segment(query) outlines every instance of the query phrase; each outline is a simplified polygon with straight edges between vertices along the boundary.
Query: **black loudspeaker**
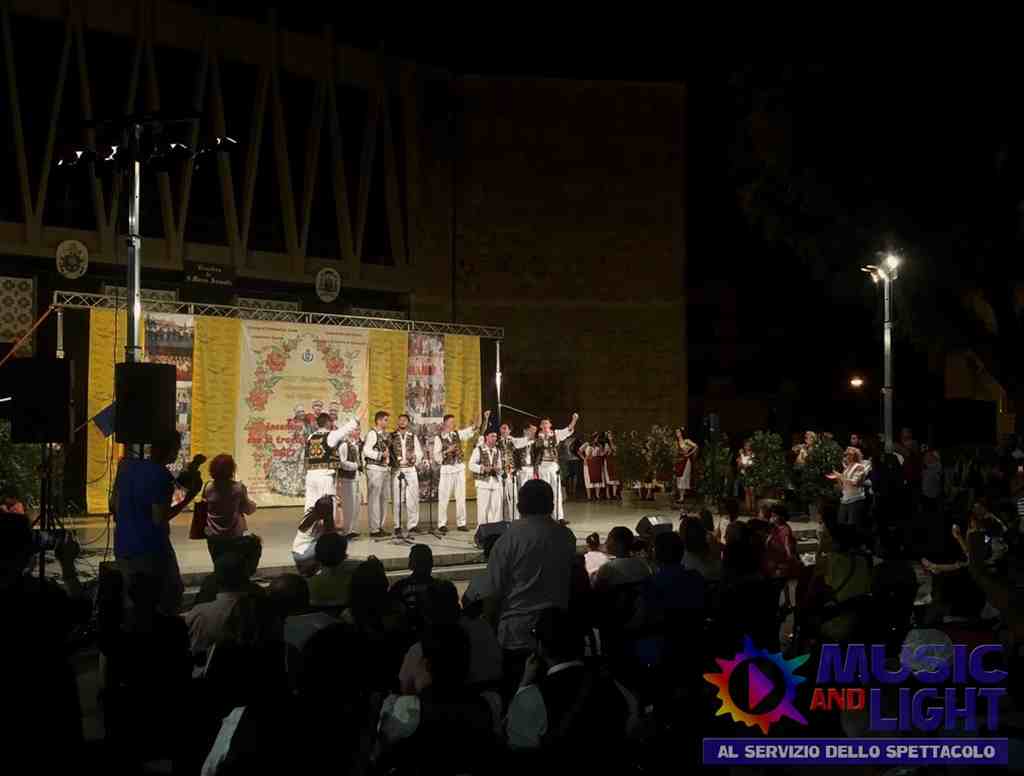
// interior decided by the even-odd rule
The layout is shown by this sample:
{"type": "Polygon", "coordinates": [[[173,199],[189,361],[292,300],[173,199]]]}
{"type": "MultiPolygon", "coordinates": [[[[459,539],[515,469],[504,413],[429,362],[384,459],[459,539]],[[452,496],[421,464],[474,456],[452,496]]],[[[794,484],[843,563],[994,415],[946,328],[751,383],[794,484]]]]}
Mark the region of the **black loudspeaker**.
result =
{"type": "Polygon", "coordinates": [[[676,529],[673,522],[670,518],[654,515],[649,515],[643,517],[637,524],[635,533],[639,537],[646,541],[653,541],[654,536],[659,533],[669,533],[676,529]]]}
{"type": "Polygon", "coordinates": [[[477,547],[483,548],[489,536],[499,537],[507,531],[509,523],[505,522],[498,522],[496,523],[491,523],[478,526],[477,530],[474,537],[474,542],[477,547]]]}
{"type": "Polygon", "coordinates": [[[73,361],[51,358],[31,358],[27,359],[13,359],[5,365],[0,376],[0,399],[7,399],[4,404],[10,406],[11,436],[14,443],[72,443],[74,434],[73,379],[73,361]]]}
{"type": "Polygon", "coordinates": [[[176,369],[174,365],[142,363],[122,363],[115,366],[115,438],[118,443],[145,444],[170,435],[176,428],[175,418],[176,402],[176,369]]]}

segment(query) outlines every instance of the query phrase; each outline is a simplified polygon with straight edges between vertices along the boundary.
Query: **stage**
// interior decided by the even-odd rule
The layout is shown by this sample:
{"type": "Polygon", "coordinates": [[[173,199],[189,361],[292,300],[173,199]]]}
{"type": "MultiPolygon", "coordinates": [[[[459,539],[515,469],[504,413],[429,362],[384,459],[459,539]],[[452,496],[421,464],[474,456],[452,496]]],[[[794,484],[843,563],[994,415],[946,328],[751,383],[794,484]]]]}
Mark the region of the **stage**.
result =
{"type": "MultiPolygon", "coordinates": [[[[464,579],[483,562],[482,552],[474,546],[476,503],[470,500],[467,505],[469,532],[455,530],[455,505],[450,502],[448,512],[448,534],[442,537],[424,533],[410,537],[410,542],[395,542],[390,538],[373,540],[367,536],[366,506],[362,507],[356,526],[361,536],[349,543],[349,556],[358,560],[374,555],[382,561],[391,576],[399,576],[405,571],[409,549],[412,543],[424,543],[432,547],[438,574],[455,581],[464,579]]],[[[634,530],[642,517],[650,515],[678,522],[679,510],[656,503],[626,501],[622,503],[571,501],[565,503],[565,513],[581,550],[587,535],[597,531],[603,541],[611,528],[622,525],[634,530]]],[[[303,510],[299,507],[262,508],[248,518],[249,529],[263,539],[263,552],[259,573],[263,579],[295,570],[290,548],[303,510]]],[[[171,536],[187,586],[195,586],[201,577],[213,570],[205,541],[188,540],[190,514],[184,513],[172,523],[171,536]]],[[[75,523],[80,542],[86,543],[94,557],[105,543],[106,520],[101,517],[75,523]]],[[[795,521],[790,522],[798,536],[801,554],[812,553],[817,544],[812,523],[795,521]]],[[[430,506],[423,502],[420,509],[420,525],[425,528],[429,525],[430,506]]],[[[433,511],[433,525],[437,524],[436,504],[433,511]]],[[[724,526],[725,518],[719,517],[716,521],[724,526]]],[[[389,515],[386,526],[389,530],[392,525],[389,515]]]]}

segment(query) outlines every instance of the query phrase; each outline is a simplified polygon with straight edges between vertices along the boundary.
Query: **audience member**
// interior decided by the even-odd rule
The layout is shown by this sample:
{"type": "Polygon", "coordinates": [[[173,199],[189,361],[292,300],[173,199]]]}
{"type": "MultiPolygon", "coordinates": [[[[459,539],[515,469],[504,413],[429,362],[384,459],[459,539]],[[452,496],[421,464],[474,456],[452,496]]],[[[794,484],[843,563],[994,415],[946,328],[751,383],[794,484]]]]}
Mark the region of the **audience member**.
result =
{"type": "Polygon", "coordinates": [[[192,653],[197,656],[208,654],[216,644],[229,642],[242,645],[255,644],[266,636],[266,607],[260,607],[261,596],[254,596],[247,592],[249,580],[248,572],[249,567],[245,558],[233,552],[226,552],[218,558],[214,572],[217,576],[218,593],[214,601],[196,605],[183,616],[189,630],[192,653]]]}
{"type": "MultiPolygon", "coordinates": [[[[488,589],[488,572],[486,568],[480,571],[474,572],[463,595],[462,604],[464,609],[471,609],[473,617],[478,617],[483,613],[484,603],[490,596],[488,589]]],[[[484,564],[488,564],[491,553],[500,536],[493,533],[484,538],[482,548],[484,564]]]]}
{"type": "Polygon", "coordinates": [[[410,548],[408,566],[411,572],[409,576],[395,582],[391,588],[391,594],[404,605],[409,626],[418,634],[424,626],[422,612],[425,597],[441,582],[432,576],[433,564],[433,556],[430,546],[423,544],[417,544],[410,548]]]}
{"type": "MultiPolygon", "coordinates": [[[[545,755],[545,764],[552,772],[569,765],[596,740],[602,743],[603,758],[617,758],[623,749],[635,708],[635,700],[610,677],[587,666],[583,660],[583,638],[574,620],[561,608],[548,608],[538,619],[535,629],[537,648],[526,663],[519,689],[509,707],[506,724],[508,745],[515,750],[542,750],[545,755]]],[[[626,765],[629,757],[623,757],[617,764],[626,765]]]]}
{"type": "Polygon", "coordinates": [[[634,534],[628,527],[618,526],[611,529],[606,540],[606,548],[609,558],[598,570],[592,579],[595,591],[603,591],[623,585],[632,585],[643,581],[651,575],[651,569],[645,561],[633,555],[634,534]]]}
{"type": "Polygon", "coordinates": [[[492,759],[497,748],[495,711],[485,698],[466,685],[467,674],[470,661],[470,643],[465,631],[456,624],[448,623],[428,626],[421,640],[421,656],[407,665],[409,694],[387,696],[382,706],[375,762],[380,773],[413,768],[418,772],[439,773],[476,773],[482,764],[492,759]],[[449,735],[452,730],[458,730],[459,746],[452,746],[449,735]]]}
{"type": "MultiPolygon", "coordinates": [[[[261,586],[252,580],[252,576],[256,574],[262,557],[262,539],[258,535],[251,534],[238,538],[231,551],[245,559],[247,579],[245,590],[250,595],[261,596],[266,593],[261,586]]],[[[218,577],[216,573],[212,573],[205,576],[193,602],[193,605],[211,602],[215,600],[219,591],[218,577]]]]}
{"type": "Polygon", "coordinates": [[[359,564],[352,576],[349,608],[342,612],[341,622],[353,625],[368,638],[374,646],[375,660],[365,668],[374,675],[376,687],[385,688],[391,686],[400,668],[403,657],[412,642],[412,636],[407,624],[403,605],[389,595],[387,576],[381,561],[371,555],[367,560],[359,564]]]}
{"type": "Polygon", "coordinates": [[[205,530],[211,561],[215,562],[218,555],[234,546],[234,542],[247,531],[246,516],[253,514],[257,506],[249,497],[245,485],[235,480],[236,464],[231,455],[221,454],[214,457],[209,466],[211,481],[203,488],[202,497],[207,503],[207,522],[205,530]]]}
{"type": "Polygon", "coordinates": [[[685,548],[683,560],[683,566],[697,573],[706,581],[717,581],[721,579],[721,555],[718,545],[709,542],[706,528],[702,521],[691,517],[684,520],[681,527],[685,548]]]}
{"type": "Polygon", "coordinates": [[[584,556],[585,568],[589,578],[592,582],[599,568],[610,559],[608,554],[601,549],[599,534],[595,532],[586,537],[587,551],[584,556]]]}
{"type": "MultiPolygon", "coordinates": [[[[503,673],[505,681],[513,685],[535,644],[531,634],[541,610],[553,606],[567,608],[569,603],[572,565],[576,552],[576,540],[570,529],[552,519],[554,504],[553,491],[547,482],[538,479],[527,481],[519,491],[518,506],[522,519],[513,522],[492,549],[488,564],[488,597],[486,604],[490,620],[497,623],[498,640],[505,654],[503,673]]],[[[513,687],[506,687],[507,694],[513,687]]]]}
{"type": "Polygon", "coordinates": [[[318,537],[315,547],[315,560],[319,571],[308,579],[310,604],[315,607],[342,608],[350,604],[352,579],[359,565],[356,561],[347,561],[348,539],[340,533],[330,532],[318,537]]]}
{"type": "Polygon", "coordinates": [[[174,430],[167,438],[156,440],[151,444],[149,459],[123,458],[118,468],[109,504],[115,525],[114,552],[119,568],[128,580],[140,578],[139,574],[156,577],[162,581],[161,606],[166,614],[176,614],[181,606],[184,590],[176,555],[170,540],[169,524],[198,494],[202,485],[197,475],[191,480],[184,498],[177,505],[172,505],[176,482],[167,467],[177,460],[181,445],[181,433],[174,430]]]}
{"type": "Polygon", "coordinates": [[[326,495],[319,498],[312,507],[305,514],[297,529],[292,546],[292,556],[299,574],[306,577],[312,576],[320,569],[315,557],[315,549],[318,540],[321,536],[335,531],[334,518],[334,496],[326,495]]]}
{"type": "Polygon", "coordinates": [[[860,551],[859,535],[851,526],[837,525],[834,530],[832,551],[825,561],[824,580],[828,590],[828,595],[820,629],[821,638],[829,641],[844,642],[852,638],[864,621],[856,605],[872,591],[873,567],[871,558],[860,551]]]}
{"type": "Polygon", "coordinates": [[[736,499],[727,499],[725,503],[725,508],[727,519],[727,525],[724,536],[724,544],[728,545],[731,539],[735,542],[736,538],[744,529],[745,524],[739,521],[740,511],[740,505],[736,499]]]}

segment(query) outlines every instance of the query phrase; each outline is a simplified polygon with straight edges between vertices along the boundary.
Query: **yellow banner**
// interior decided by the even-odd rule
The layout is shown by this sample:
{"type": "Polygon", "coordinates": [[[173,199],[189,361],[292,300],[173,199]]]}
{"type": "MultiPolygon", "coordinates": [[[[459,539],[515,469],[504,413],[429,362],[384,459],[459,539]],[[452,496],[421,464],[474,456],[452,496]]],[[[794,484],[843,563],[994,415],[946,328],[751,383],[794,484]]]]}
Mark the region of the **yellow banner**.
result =
{"type": "MultiPolygon", "coordinates": [[[[221,452],[236,456],[236,428],[240,371],[241,324],[237,319],[205,317],[196,317],[193,359],[191,437],[191,455],[204,454],[210,460],[221,452]]],[[[206,476],[208,462],[202,470],[206,476]]]]}
{"type": "MultiPolygon", "coordinates": [[[[91,419],[114,401],[114,364],[123,362],[126,337],[126,312],[120,311],[116,317],[113,310],[96,308],[89,311],[89,359],[87,405],[87,417],[91,419]]],[[[108,494],[120,455],[120,446],[114,444],[114,437],[105,438],[96,425],[90,422],[87,426],[86,459],[86,505],[88,513],[106,513],[108,509],[108,494]]]]}
{"type": "Polygon", "coordinates": [[[407,411],[406,402],[406,390],[408,355],[408,334],[404,331],[370,330],[368,334],[369,358],[368,423],[371,423],[375,413],[382,410],[390,414],[392,427],[397,421],[397,416],[407,411]]]}
{"type": "MultiPolygon", "coordinates": [[[[457,428],[463,428],[477,422],[481,412],[481,374],[479,338],[465,335],[445,335],[444,352],[445,398],[445,413],[455,415],[457,428]]],[[[467,466],[467,497],[475,497],[475,479],[469,474],[467,466]]],[[[465,444],[465,459],[468,461],[473,446],[479,441],[477,437],[465,444]]]]}

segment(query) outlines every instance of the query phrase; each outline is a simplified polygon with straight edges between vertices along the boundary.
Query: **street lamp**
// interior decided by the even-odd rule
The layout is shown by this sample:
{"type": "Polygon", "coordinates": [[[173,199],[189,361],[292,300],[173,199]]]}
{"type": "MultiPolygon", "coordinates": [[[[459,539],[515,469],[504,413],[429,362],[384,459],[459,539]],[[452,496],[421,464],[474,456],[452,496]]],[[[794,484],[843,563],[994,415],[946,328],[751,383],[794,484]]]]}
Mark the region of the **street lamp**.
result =
{"type": "Polygon", "coordinates": [[[875,284],[882,283],[883,289],[883,337],[884,359],[883,412],[884,434],[886,453],[893,452],[893,385],[892,340],[893,321],[892,310],[892,286],[897,278],[901,260],[896,254],[890,253],[885,256],[883,261],[884,267],[873,265],[867,265],[861,269],[870,275],[875,284]]]}
{"type": "Polygon", "coordinates": [[[864,379],[858,376],[855,376],[850,379],[849,383],[851,387],[855,389],[859,389],[863,387],[865,383],[864,379]]]}

